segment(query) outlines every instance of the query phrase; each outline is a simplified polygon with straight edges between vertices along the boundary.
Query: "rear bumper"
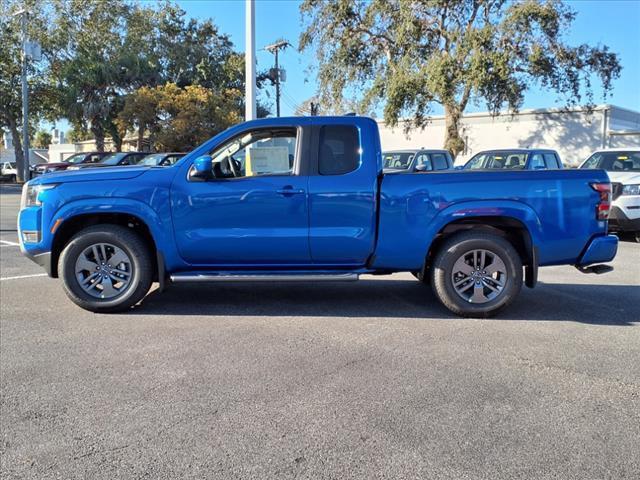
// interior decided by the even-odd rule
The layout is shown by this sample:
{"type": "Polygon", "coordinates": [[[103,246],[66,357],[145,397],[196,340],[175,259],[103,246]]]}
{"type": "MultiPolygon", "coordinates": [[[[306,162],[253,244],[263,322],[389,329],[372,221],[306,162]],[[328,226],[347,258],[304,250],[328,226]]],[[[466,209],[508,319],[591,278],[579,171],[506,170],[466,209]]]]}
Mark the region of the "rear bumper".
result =
{"type": "Polygon", "coordinates": [[[622,209],[616,206],[613,206],[610,213],[609,220],[609,226],[612,231],[624,231],[635,232],[640,231],[640,217],[633,219],[628,217],[622,209]]]}
{"type": "Polygon", "coordinates": [[[576,265],[583,266],[612,261],[617,252],[618,242],[618,238],[614,235],[606,235],[593,238],[589,243],[584,252],[579,259],[576,265]]]}

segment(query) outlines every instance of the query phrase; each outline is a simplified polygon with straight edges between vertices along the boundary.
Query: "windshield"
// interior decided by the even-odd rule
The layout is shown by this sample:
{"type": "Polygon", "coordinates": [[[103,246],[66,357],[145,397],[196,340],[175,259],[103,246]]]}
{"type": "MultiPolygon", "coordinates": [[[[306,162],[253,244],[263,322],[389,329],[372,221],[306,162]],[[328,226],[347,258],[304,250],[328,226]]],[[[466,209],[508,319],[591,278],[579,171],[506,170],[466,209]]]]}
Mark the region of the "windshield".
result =
{"type": "Polygon", "coordinates": [[[102,159],[99,163],[107,165],[117,165],[121,159],[122,160],[127,154],[124,152],[118,152],[120,153],[115,153],[108,155],[102,159]]]}
{"type": "Polygon", "coordinates": [[[471,169],[525,169],[527,154],[525,153],[515,151],[513,152],[505,151],[503,152],[483,152],[478,154],[468,161],[463,168],[468,170],[471,169]]]}
{"type": "Polygon", "coordinates": [[[75,164],[76,163],[81,163],[85,157],[86,153],[79,153],[71,156],[64,160],[64,162],[69,163],[75,164]]]}
{"type": "Polygon", "coordinates": [[[640,152],[630,152],[618,151],[616,152],[599,152],[592,155],[581,167],[583,169],[603,169],[607,171],[629,171],[640,172],[640,152]]]}
{"type": "Polygon", "coordinates": [[[408,169],[411,162],[415,154],[414,152],[384,152],[383,155],[383,168],[392,169],[408,169]]]}

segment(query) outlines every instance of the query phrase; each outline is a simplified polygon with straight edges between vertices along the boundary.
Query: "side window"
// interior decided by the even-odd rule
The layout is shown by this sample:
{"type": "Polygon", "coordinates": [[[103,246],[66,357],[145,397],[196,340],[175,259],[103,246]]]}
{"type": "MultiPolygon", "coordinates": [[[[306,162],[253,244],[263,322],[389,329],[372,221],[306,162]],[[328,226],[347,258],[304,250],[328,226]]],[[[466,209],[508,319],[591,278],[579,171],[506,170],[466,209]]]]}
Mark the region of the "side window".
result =
{"type": "Polygon", "coordinates": [[[434,170],[447,170],[449,166],[447,159],[445,155],[441,153],[434,153],[430,155],[433,163],[434,170]]]}
{"type": "Polygon", "coordinates": [[[586,169],[593,169],[598,168],[598,165],[603,155],[599,154],[594,154],[585,161],[581,168],[586,169]]]}
{"type": "Polygon", "coordinates": [[[95,163],[99,162],[102,157],[102,155],[98,154],[93,154],[89,156],[88,163],[95,163]]]}
{"type": "Polygon", "coordinates": [[[530,168],[531,169],[545,169],[546,167],[544,160],[541,154],[534,154],[531,159],[530,168]]]}
{"type": "Polygon", "coordinates": [[[431,171],[433,170],[432,163],[427,154],[421,154],[417,157],[414,169],[420,167],[424,165],[423,171],[431,171]]]}
{"type": "Polygon", "coordinates": [[[464,169],[482,169],[487,167],[486,162],[487,158],[487,154],[479,154],[475,156],[465,165],[464,169]]]}
{"type": "Polygon", "coordinates": [[[258,130],[247,132],[229,141],[211,153],[214,178],[234,178],[267,175],[292,175],[294,170],[297,135],[295,129],[279,129],[277,130],[258,130]]]}
{"type": "Polygon", "coordinates": [[[320,134],[319,152],[318,161],[318,169],[320,175],[340,175],[348,173],[358,168],[360,161],[360,149],[358,129],[352,126],[331,125],[321,127],[320,134]]]}
{"type": "Polygon", "coordinates": [[[556,169],[560,168],[557,160],[555,154],[551,153],[544,153],[544,158],[546,165],[548,169],[556,169]]]}

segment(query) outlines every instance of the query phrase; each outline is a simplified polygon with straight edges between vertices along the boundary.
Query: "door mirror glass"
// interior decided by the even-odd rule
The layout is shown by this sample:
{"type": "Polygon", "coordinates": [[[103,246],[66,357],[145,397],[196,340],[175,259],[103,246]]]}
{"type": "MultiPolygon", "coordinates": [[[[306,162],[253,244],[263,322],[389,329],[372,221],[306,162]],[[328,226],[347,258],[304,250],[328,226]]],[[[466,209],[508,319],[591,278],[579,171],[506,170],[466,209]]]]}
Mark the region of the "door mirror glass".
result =
{"type": "Polygon", "coordinates": [[[423,163],[421,164],[416,165],[415,170],[417,172],[424,172],[429,170],[427,164],[423,163]]]}

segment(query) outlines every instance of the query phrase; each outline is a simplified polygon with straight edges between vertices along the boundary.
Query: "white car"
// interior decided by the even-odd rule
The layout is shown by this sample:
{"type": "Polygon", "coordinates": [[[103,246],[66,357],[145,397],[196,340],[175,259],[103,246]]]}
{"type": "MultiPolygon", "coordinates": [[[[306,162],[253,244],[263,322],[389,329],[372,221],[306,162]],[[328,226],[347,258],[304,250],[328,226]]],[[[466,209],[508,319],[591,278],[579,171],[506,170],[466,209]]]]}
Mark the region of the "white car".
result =
{"type": "Polygon", "coordinates": [[[634,234],[636,241],[640,242],[640,148],[630,148],[628,149],[608,149],[595,152],[579,167],[589,169],[602,169],[606,170],[612,183],[612,206],[610,214],[609,224],[612,231],[628,232],[634,234]]]}
{"type": "Polygon", "coordinates": [[[0,165],[0,176],[7,177],[9,181],[14,182],[16,181],[17,171],[15,162],[5,162],[0,165]]]}

